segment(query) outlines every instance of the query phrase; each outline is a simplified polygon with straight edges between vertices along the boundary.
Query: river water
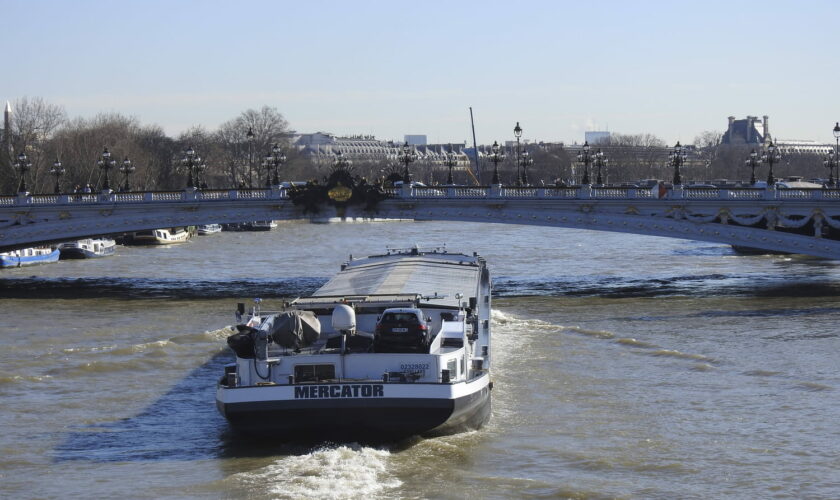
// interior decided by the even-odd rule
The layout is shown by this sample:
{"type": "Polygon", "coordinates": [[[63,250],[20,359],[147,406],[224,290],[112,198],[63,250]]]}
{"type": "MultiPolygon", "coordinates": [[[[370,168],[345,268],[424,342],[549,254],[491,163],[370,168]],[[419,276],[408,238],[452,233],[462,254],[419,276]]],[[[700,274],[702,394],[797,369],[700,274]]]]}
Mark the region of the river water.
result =
{"type": "Polygon", "coordinates": [[[840,498],[840,337],[840,263],[799,256],[737,256],[727,246],[640,236],[505,225],[444,223],[288,224],[270,233],[220,233],[168,248],[119,247],[115,257],[0,271],[0,498],[840,498]],[[415,439],[380,447],[350,444],[309,447],[236,440],[214,407],[214,385],[231,354],[225,344],[236,303],[260,295],[267,304],[313,291],[338,269],[349,253],[360,256],[411,244],[447,244],[448,250],[477,251],[487,258],[494,280],[494,386],[492,421],[480,431],[432,439],[415,439]]]}

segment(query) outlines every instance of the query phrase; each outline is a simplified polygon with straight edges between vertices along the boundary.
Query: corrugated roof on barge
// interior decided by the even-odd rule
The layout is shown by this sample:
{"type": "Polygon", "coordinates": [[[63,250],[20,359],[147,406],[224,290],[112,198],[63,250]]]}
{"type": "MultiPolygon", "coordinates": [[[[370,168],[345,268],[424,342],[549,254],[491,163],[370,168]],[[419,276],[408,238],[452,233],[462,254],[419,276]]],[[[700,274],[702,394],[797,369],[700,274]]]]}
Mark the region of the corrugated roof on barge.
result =
{"type": "Polygon", "coordinates": [[[312,297],[351,295],[417,294],[425,296],[448,296],[438,300],[433,299],[424,301],[457,306],[455,295],[460,292],[466,297],[475,296],[480,277],[480,269],[475,257],[459,254],[432,253],[413,256],[402,254],[380,256],[348,262],[345,268],[314,293],[312,297]]]}

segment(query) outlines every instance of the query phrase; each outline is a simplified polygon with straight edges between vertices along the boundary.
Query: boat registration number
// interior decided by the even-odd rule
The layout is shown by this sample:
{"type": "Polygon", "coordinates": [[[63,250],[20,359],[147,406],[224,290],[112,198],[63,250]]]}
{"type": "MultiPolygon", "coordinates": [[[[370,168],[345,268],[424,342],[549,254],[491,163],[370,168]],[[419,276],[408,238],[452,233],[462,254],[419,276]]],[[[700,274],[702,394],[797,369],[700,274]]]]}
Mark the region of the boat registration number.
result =
{"type": "Polygon", "coordinates": [[[408,328],[393,328],[392,331],[396,333],[403,333],[408,332],[408,328]]]}

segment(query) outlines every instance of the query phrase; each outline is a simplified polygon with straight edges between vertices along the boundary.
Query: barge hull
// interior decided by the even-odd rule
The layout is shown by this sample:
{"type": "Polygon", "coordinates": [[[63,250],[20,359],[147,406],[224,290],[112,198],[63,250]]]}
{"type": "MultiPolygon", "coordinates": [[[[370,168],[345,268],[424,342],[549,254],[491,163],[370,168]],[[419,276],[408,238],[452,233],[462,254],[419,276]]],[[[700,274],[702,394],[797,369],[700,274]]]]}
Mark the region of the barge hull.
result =
{"type": "MultiPolygon", "coordinates": [[[[340,442],[362,441],[367,442],[379,442],[399,440],[415,435],[431,436],[449,434],[478,429],[489,420],[491,412],[490,385],[480,390],[455,399],[423,398],[284,400],[225,403],[217,399],[218,408],[236,432],[248,435],[256,435],[288,441],[330,440],[340,442]]],[[[223,391],[237,389],[219,389],[223,391]]]]}

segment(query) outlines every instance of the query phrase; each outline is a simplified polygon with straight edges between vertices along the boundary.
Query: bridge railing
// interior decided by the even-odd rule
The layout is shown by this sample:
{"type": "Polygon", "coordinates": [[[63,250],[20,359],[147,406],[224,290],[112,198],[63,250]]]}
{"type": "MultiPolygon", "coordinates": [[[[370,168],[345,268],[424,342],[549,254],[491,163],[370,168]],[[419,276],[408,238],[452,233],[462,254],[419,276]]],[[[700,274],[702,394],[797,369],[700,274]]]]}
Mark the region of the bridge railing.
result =
{"type": "MultiPolygon", "coordinates": [[[[756,201],[761,200],[823,200],[840,201],[840,188],[759,188],[693,187],[689,186],[663,189],[656,187],[618,187],[585,185],[568,187],[542,186],[533,187],[499,186],[449,186],[385,188],[384,193],[391,198],[428,199],[476,199],[503,198],[507,199],[628,200],[648,199],[725,201],[730,200],[756,201]]],[[[203,190],[93,193],[53,194],[24,194],[0,196],[0,207],[19,206],[81,205],[94,204],[119,204],[189,202],[206,202],[240,200],[289,200],[289,191],[284,188],[264,188],[258,189],[203,190]]]]}

